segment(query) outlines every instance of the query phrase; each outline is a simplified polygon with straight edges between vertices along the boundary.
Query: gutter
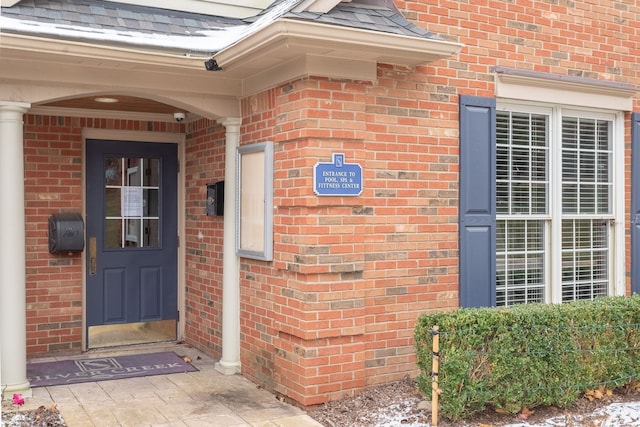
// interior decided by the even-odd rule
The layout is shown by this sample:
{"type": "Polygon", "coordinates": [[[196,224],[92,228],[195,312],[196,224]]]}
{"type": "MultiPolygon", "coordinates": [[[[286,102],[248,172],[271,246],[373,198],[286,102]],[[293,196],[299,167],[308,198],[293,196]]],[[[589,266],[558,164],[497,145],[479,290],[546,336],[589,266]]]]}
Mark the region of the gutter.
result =
{"type": "Polygon", "coordinates": [[[458,53],[465,45],[436,39],[413,37],[375,31],[288,19],[277,20],[256,33],[250,35],[219,51],[212,57],[222,69],[234,68],[243,62],[251,60],[251,55],[264,54],[283,45],[294,45],[328,51],[345,52],[337,57],[349,59],[356,53],[359,57],[364,55],[370,60],[385,62],[383,58],[396,57],[401,65],[414,66],[449,57],[458,53]]]}

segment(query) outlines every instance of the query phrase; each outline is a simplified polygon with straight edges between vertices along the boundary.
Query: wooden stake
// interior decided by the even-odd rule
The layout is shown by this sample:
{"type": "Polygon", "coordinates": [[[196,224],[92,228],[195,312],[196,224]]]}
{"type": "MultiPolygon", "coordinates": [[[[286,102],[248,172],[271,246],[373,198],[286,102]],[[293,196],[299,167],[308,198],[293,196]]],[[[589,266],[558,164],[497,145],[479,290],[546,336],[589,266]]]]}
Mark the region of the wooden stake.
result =
{"type": "Polygon", "coordinates": [[[441,392],[438,385],[439,356],[439,330],[438,326],[433,326],[432,331],[432,349],[433,353],[432,362],[432,420],[431,425],[435,427],[438,425],[438,406],[439,395],[441,392]]]}

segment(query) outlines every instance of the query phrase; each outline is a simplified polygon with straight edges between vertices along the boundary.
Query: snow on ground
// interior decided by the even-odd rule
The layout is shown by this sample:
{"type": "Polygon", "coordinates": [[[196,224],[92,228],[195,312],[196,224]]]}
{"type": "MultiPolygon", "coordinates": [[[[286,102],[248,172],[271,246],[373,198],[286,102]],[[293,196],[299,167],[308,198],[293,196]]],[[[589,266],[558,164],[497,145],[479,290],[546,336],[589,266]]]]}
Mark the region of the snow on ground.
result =
{"type": "Polygon", "coordinates": [[[640,402],[624,402],[620,403],[613,403],[599,409],[588,415],[573,415],[569,417],[563,416],[558,416],[548,419],[541,423],[532,424],[524,422],[525,423],[510,424],[503,427],[563,427],[567,426],[622,427],[640,426],[640,402]]]}
{"type": "MultiPolygon", "coordinates": [[[[511,424],[501,425],[501,427],[640,427],[640,402],[623,402],[621,403],[613,403],[596,410],[590,414],[573,414],[556,416],[545,420],[541,422],[531,423],[525,421],[511,424]]],[[[368,424],[372,427],[431,427],[430,424],[421,422],[411,411],[410,406],[393,404],[387,408],[382,409],[376,414],[369,414],[369,421],[374,420],[375,424],[368,424]]],[[[477,423],[466,425],[469,427],[478,427],[477,423]]],[[[446,426],[448,422],[444,421],[438,425],[446,426]]]]}
{"type": "Polygon", "coordinates": [[[395,427],[399,426],[408,427],[422,427],[426,425],[416,420],[411,414],[413,411],[413,407],[417,401],[408,399],[399,403],[394,403],[377,414],[374,415],[370,418],[376,420],[376,427],[395,427]]]}
{"type": "MultiPolygon", "coordinates": [[[[426,400],[417,390],[414,382],[407,378],[398,382],[370,388],[357,395],[329,402],[309,412],[310,416],[326,427],[431,427],[431,402],[426,400]]],[[[552,408],[536,408],[535,413],[526,420],[519,420],[517,415],[509,416],[494,414],[488,411],[469,421],[451,421],[441,416],[437,427],[640,427],[640,400],[637,393],[616,395],[609,402],[600,400],[589,402],[585,400],[576,403],[575,407],[566,409],[552,408]]]]}

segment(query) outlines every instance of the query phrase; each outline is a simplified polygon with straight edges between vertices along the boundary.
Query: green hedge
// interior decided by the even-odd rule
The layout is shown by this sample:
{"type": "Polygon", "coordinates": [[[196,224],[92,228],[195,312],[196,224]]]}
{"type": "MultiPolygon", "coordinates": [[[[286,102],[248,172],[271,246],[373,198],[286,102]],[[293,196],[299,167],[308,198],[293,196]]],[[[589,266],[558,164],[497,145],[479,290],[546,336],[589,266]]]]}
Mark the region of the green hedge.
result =
{"type": "Polygon", "coordinates": [[[568,407],[585,391],[604,385],[610,389],[631,384],[640,374],[640,296],[629,297],[608,297],[559,305],[531,304],[507,308],[462,309],[452,312],[421,315],[414,330],[418,365],[422,371],[418,381],[419,388],[427,398],[431,398],[432,382],[432,326],[437,325],[440,331],[439,371],[440,409],[442,415],[451,419],[462,419],[489,408],[518,412],[523,407],[532,408],[543,405],[568,407]]]}

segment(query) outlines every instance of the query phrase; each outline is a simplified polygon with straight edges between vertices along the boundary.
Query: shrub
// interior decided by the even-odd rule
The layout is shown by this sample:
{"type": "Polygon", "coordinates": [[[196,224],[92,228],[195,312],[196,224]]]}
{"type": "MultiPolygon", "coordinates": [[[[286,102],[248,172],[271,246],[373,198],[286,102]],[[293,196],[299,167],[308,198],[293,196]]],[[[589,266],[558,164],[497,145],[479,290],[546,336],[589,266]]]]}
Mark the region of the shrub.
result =
{"type": "Polygon", "coordinates": [[[419,388],[428,399],[432,396],[432,326],[438,325],[440,333],[438,385],[441,390],[440,407],[443,416],[453,419],[467,418],[490,407],[516,413],[524,407],[531,409],[542,405],[569,406],[584,392],[602,385],[613,388],[629,384],[640,375],[640,295],[629,297],[610,297],[559,305],[529,304],[506,308],[460,309],[454,312],[426,314],[419,317],[415,330],[415,341],[418,365],[421,371],[418,381],[419,388]]]}

